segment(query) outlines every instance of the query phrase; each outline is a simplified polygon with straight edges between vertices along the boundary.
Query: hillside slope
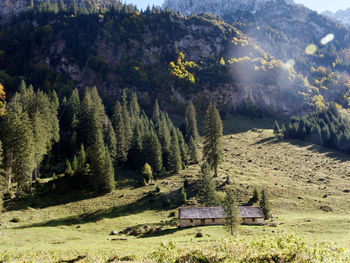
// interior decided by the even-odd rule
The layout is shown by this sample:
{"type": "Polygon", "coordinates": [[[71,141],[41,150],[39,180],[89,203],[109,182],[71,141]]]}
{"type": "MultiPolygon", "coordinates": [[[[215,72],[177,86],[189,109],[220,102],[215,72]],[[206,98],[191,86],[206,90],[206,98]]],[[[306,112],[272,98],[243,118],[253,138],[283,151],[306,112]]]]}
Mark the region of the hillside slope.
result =
{"type": "MultiPolygon", "coordinates": [[[[173,240],[180,246],[193,242],[208,242],[230,237],[225,229],[220,226],[178,229],[170,224],[172,217],[171,212],[176,212],[177,202],[184,179],[188,179],[191,186],[196,182],[199,166],[190,166],[187,170],[173,176],[155,179],[161,190],[160,196],[152,203],[147,193],[156,186],[140,186],[137,174],[118,171],[117,176],[117,190],[105,196],[98,197],[87,194],[75,193],[65,196],[54,195],[40,198],[38,206],[31,208],[32,199],[16,203],[8,204],[6,213],[2,216],[0,230],[2,234],[0,249],[15,258],[57,261],[63,259],[75,258],[79,255],[87,255],[91,260],[103,262],[114,255],[133,255],[139,260],[144,259],[164,241],[173,240]],[[163,230],[155,236],[137,237],[124,235],[113,237],[108,234],[113,230],[121,231],[126,228],[146,225],[163,226],[163,230]],[[169,197],[173,205],[172,209],[165,209],[162,204],[165,197],[169,197]],[[205,235],[203,239],[192,239],[199,230],[205,235]],[[16,216],[23,220],[19,223],[8,222],[16,216]],[[100,245],[96,249],[96,241],[100,245]],[[113,238],[120,239],[111,242],[113,238]]],[[[242,237],[261,236],[267,235],[276,237],[282,232],[306,236],[308,241],[320,241],[335,242],[337,246],[345,246],[349,245],[348,217],[347,212],[350,208],[347,199],[349,194],[346,190],[350,189],[349,164],[349,157],[334,151],[291,140],[280,140],[272,135],[272,131],[263,129],[272,125],[272,121],[266,119],[259,121],[240,118],[230,118],[225,121],[226,133],[224,144],[225,155],[224,161],[219,170],[218,189],[222,191],[226,188],[219,187],[225,180],[227,175],[231,176],[232,184],[227,187],[232,187],[238,196],[239,204],[245,204],[251,198],[253,187],[265,188],[269,194],[277,228],[240,226],[234,231],[242,237]],[[328,213],[320,210],[323,205],[329,205],[334,211],[328,213]]],[[[189,205],[196,205],[196,200],[189,190],[189,205]]]]}
{"type": "Polygon", "coordinates": [[[59,97],[68,96],[75,85],[81,90],[88,86],[96,86],[104,99],[110,101],[118,97],[124,88],[139,91],[142,102],[148,107],[157,96],[168,111],[177,110],[178,106],[192,99],[199,109],[205,109],[208,103],[213,100],[230,112],[244,104],[252,104],[262,112],[285,114],[293,114],[302,110],[305,102],[305,96],[300,95],[308,93],[309,84],[303,75],[297,74],[290,65],[274,58],[259,47],[254,40],[248,37],[235,27],[226,23],[216,16],[203,15],[186,18],[171,12],[162,12],[158,10],[149,10],[142,14],[136,11],[125,11],[121,5],[119,10],[112,10],[103,14],[96,13],[71,15],[70,11],[57,13],[29,11],[12,20],[11,24],[2,27],[1,41],[0,80],[10,95],[17,89],[19,76],[24,76],[27,82],[46,91],[57,90],[59,97]]]}
{"type": "Polygon", "coordinates": [[[290,1],[240,1],[236,0],[222,1],[221,0],[203,2],[198,0],[182,0],[178,1],[172,0],[166,0],[162,8],[168,8],[186,15],[205,13],[215,14],[223,18],[225,22],[233,24],[258,43],[260,47],[270,54],[285,62],[289,61],[297,72],[302,74],[308,78],[314,95],[321,95],[327,100],[332,100],[348,108],[347,98],[350,66],[348,43],[350,38],[349,30],[343,26],[301,5],[297,5],[290,1]],[[308,48],[313,47],[310,54],[308,48]],[[319,74],[318,69],[325,73],[319,74]]]}

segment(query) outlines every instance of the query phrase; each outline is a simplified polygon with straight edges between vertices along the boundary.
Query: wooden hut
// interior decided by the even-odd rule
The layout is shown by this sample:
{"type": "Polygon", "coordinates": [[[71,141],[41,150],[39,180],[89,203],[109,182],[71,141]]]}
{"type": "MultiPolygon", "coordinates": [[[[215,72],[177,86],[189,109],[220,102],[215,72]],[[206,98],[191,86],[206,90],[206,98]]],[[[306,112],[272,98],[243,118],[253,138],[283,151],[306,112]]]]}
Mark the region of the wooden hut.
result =
{"type": "MultiPolygon", "coordinates": [[[[179,227],[201,226],[206,225],[223,225],[224,221],[225,213],[222,207],[188,207],[184,208],[179,208],[179,227]]],[[[255,225],[264,224],[264,215],[262,211],[259,207],[252,207],[243,206],[239,207],[240,213],[239,218],[241,218],[241,223],[244,224],[255,225]]]]}

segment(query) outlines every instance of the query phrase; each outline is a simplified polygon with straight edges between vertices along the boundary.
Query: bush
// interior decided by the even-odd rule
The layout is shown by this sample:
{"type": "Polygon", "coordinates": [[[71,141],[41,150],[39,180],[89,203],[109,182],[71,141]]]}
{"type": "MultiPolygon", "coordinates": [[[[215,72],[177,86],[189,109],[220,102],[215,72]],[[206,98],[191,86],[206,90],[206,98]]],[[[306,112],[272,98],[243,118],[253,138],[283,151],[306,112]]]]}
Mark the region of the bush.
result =
{"type": "Polygon", "coordinates": [[[21,219],[18,217],[13,217],[10,221],[10,222],[17,223],[21,222],[21,219]]]}

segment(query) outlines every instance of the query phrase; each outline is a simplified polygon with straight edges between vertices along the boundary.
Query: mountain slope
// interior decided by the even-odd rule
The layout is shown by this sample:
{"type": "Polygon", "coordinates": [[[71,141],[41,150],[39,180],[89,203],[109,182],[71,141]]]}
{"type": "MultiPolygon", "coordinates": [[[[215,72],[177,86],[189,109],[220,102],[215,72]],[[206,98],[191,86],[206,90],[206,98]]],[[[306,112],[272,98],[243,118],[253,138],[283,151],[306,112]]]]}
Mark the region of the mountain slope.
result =
{"type": "Polygon", "coordinates": [[[104,13],[79,14],[73,15],[70,10],[58,13],[29,11],[12,20],[11,24],[2,27],[0,48],[2,55],[0,62],[0,78],[10,94],[16,90],[16,79],[22,76],[36,87],[48,91],[55,89],[61,97],[69,95],[70,89],[77,85],[81,90],[86,86],[96,86],[104,98],[110,101],[121,94],[122,89],[127,88],[143,93],[141,102],[151,104],[153,98],[158,96],[164,106],[176,111],[178,103],[185,103],[189,100],[193,100],[200,110],[204,110],[209,102],[214,100],[223,108],[231,111],[241,107],[248,108],[256,107],[260,112],[292,114],[302,110],[304,99],[301,93],[307,93],[307,83],[303,76],[296,74],[292,67],[273,57],[260,48],[255,41],[248,37],[235,27],[226,23],[215,16],[205,15],[188,18],[177,15],[172,12],[162,12],[156,9],[147,11],[142,14],[134,10],[126,12],[122,6],[104,13]]]}
{"type": "Polygon", "coordinates": [[[349,27],[350,25],[350,8],[346,10],[340,10],[334,13],[330,11],[323,12],[322,14],[326,16],[335,21],[342,23],[347,26],[349,27]]]}
{"type": "Polygon", "coordinates": [[[268,53],[285,62],[290,61],[296,71],[307,77],[313,89],[313,95],[322,96],[327,100],[333,100],[345,107],[349,107],[347,100],[350,66],[348,43],[350,39],[350,33],[346,28],[303,6],[281,0],[271,1],[249,1],[245,2],[236,0],[216,0],[215,5],[210,1],[205,2],[197,0],[190,1],[186,0],[166,0],[163,6],[186,15],[206,12],[223,17],[224,21],[236,26],[244,33],[253,39],[268,53]],[[323,76],[315,74],[315,70],[320,70],[324,72],[323,76]],[[312,53],[308,52],[307,47],[312,47],[312,53]]]}

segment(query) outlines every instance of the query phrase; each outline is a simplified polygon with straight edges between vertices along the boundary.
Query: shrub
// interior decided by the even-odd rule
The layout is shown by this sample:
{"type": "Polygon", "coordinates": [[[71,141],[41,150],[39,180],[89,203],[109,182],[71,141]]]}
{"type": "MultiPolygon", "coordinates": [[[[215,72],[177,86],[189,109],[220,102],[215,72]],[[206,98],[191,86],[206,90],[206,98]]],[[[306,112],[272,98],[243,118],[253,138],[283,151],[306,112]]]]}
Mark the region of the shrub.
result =
{"type": "Polygon", "coordinates": [[[21,219],[18,217],[13,217],[10,221],[10,222],[17,223],[21,222],[21,219]]]}

